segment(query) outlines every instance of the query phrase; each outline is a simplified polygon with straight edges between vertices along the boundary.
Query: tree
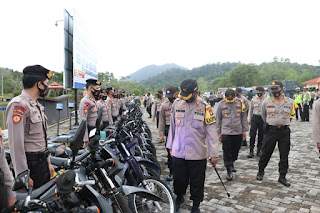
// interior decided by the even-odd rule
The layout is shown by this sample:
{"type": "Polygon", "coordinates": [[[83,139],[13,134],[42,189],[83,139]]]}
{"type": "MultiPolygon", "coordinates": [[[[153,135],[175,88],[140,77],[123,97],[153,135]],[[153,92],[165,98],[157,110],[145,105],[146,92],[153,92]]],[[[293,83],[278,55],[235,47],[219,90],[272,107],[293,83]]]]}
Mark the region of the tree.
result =
{"type": "Polygon", "coordinates": [[[232,70],[230,73],[230,83],[234,86],[242,86],[249,87],[255,85],[257,85],[259,81],[259,71],[257,66],[253,64],[247,64],[249,65],[243,64],[239,64],[239,65],[232,69],[232,70]]]}

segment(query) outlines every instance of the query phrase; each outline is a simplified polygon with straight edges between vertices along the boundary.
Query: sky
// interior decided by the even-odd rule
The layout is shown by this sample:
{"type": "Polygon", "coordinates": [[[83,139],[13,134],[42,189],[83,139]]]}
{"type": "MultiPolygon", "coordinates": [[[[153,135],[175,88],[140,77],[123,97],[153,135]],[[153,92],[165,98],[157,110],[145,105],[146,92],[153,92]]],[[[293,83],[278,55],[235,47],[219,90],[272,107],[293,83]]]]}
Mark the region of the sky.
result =
{"type": "Polygon", "coordinates": [[[51,70],[58,71],[64,71],[64,47],[63,22],[58,22],[58,26],[55,25],[56,21],[63,20],[63,12],[66,8],[72,15],[74,8],[85,23],[96,49],[99,72],[112,72],[117,77],[126,76],[145,66],[153,64],[160,65],[167,63],[175,63],[190,69],[210,63],[225,62],[259,63],[272,61],[275,56],[282,58],[288,58],[293,62],[304,63],[312,65],[319,65],[320,55],[320,15],[319,10],[320,2],[316,0],[299,1],[295,0],[163,0],[113,0],[95,1],[69,0],[43,1],[27,0],[11,1],[0,0],[0,67],[5,67],[21,71],[26,66],[34,64],[40,64],[51,70]]]}

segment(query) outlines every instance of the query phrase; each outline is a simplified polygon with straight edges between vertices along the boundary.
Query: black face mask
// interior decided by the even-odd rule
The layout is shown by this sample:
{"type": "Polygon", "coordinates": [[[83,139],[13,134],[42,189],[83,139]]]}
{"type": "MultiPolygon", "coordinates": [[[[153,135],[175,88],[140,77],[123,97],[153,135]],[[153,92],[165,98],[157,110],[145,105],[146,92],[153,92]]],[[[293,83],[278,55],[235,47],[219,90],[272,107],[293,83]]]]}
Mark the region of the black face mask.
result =
{"type": "Polygon", "coordinates": [[[102,100],[106,100],[107,98],[108,97],[103,95],[102,98],[102,100]]]}
{"type": "Polygon", "coordinates": [[[46,88],[44,89],[40,89],[38,86],[38,89],[40,93],[40,97],[45,97],[48,93],[48,86],[46,85],[42,82],[40,83],[46,88]]]}
{"type": "Polygon", "coordinates": [[[176,97],[172,97],[167,99],[172,103],[174,102],[175,98],[176,97]]]}
{"type": "Polygon", "coordinates": [[[97,90],[93,88],[92,87],[93,91],[91,89],[92,95],[93,93],[94,98],[98,100],[100,94],[100,90],[97,90]]]}
{"type": "Polygon", "coordinates": [[[195,96],[194,95],[188,100],[185,101],[188,103],[190,103],[195,101],[195,96]]]}
{"type": "Polygon", "coordinates": [[[264,94],[261,93],[257,93],[257,96],[260,97],[264,94]]]}
{"type": "Polygon", "coordinates": [[[281,91],[276,91],[278,92],[272,92],[273,96],[275,97],[279,97],[281,95],[281,91]]]}

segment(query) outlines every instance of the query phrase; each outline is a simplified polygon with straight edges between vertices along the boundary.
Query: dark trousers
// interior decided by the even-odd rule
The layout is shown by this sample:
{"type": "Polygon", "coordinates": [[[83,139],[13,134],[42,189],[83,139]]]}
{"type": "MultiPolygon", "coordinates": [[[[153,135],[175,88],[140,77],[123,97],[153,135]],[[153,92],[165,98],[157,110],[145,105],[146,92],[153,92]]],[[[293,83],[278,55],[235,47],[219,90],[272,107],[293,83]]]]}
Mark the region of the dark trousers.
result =
{"type": "Polygon", "coordinates": [[[299,112],[301,120],[303,119],[303,115],[302,111],[301,104],[298,104],[299,107],[295,109],[296,120],[297,119],[298,121],[298,112],[299,112]]]}
{"type": "Polygon", "coordinates": [[[200,160],[187,160],[179,158],[174,157],[172,158],[174,172],[173,174],[174,180],[173,184],[174,188],[174,193],[178,196],[183,196],[186,192],[188,186],[190,183],[190,195],[191,193],[190,199],[195,203],[199,203],[203,201],[204,195],[204,183],[205,179],[206,163],[207,163],[206,159],[200,160]]]}
{"type": "Polygon", "coordinates": [[[251,118],[250,136],[250,150],[253,150],[255,145],[255,141],[257,132],[258,130],[258,138],[257,149],[260,150],[261,150],[262,143],[263,139],[263,125],[264,123],[261,116],[259,115],[253,115],[252,120],[251,118]]]}
{"type": "Polygon", "coordinates": [[[238,158],[238,154],[241,147],[242,139],[242,134],[240,135],[222,135],[222,143],[223,155],[224,165],[227,167],[233,165],[234,161],[236,161],[238,158]]]}
{"type": "Polygon", "coordinates": [[[33,180],[34,184],[34,188],[39,188],[50,180],[50,173],[47,159],[41,159],[37,160],[27,160],[28,167],[30,170],[30,178],[33,180]]]}
{"type": "Polygon", "coordinates": [[[146,107],[148,108],[146,109],[148,113],[150,118],[151,118],[151,113],[152,105],[146,107]]]}
{"type": "MultiPolygon", "coordinates": [[[[167,165],[171,176],[173,173],[172,158],[172,157],[170,153],[170,149],[167,149],[167,163],[169,165],[167,165]]],[[[165,147],[167,143],[167,140],[169,129],[170,126],[168,125],[165,126],[165,132],[166,140],[165,147]]]]}
{"type": "Polygon", "coordinates": [[[0,213],[3,208],[7,208],[8,206],[7,191],[4,185],[0,183],[0,213]]]}
{"type": "Polygon", "coordinates": [[[159,123],[159,112],[156,112],[156,123],[158,129],[159,123]]]}
{"type": "Polygon", "coordinates": [[[310,109],[313,109],[313,106],[314,98],[311,98],[311,102],[310,100],[309,105],[310,109]]]}
{"type": "Polygon", "coordinates": [[[304,106],[303,104],[303,116],[302,120],[305,121],[309,121],[309,106],[305,104],[304,106]]]}
{"type": "Polygon", "coordinates": [[[287,129],[277,130],[269,129],[265,130],[264,138],[262,148],[262,156],[260,157],[259,164],[259,171],[264,171],[264,170],[268,163],[271,157],[277,142],[278,142],[278,146],[280,154],[279,169],[279,173],[282,174],[286,174],[288,169],[288,157],[290,149],[290,130],[288,127],[287,129]]]}

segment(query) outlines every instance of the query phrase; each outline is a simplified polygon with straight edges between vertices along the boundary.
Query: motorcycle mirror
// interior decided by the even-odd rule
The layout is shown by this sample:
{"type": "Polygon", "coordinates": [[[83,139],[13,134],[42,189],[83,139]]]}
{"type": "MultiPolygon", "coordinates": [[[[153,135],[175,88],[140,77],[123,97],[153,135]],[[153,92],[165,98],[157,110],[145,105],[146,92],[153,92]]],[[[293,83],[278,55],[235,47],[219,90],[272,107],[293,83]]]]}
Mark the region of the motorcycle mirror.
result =
{"type": "Polygon", "coordinates": [[[26,170],[20,173],[14,180],[14,184],[12,188],[13,191],[16,191],[24,188],[29,189],[29,184],[30,170],[28,170],[30,169],[26,170]]]}
{"type": "Polygon", "coordinates": [[[75,157],[77,154],[79,150],[83,143],[83,138],[85,133],[86,123],[86,119],[82,119],[82,120],[75,134],[71,143],[70,144],[70,148],[72,151],[72,155],[75,157]]]}
{"type": "Polygon", "coordinates": [[[96,122],[96,128],[99,132],[100,131],[100,127],[99,129],[101,123],[102,117],[103,107],[101,107],[98,112],[98,116],[96,122]]]}

